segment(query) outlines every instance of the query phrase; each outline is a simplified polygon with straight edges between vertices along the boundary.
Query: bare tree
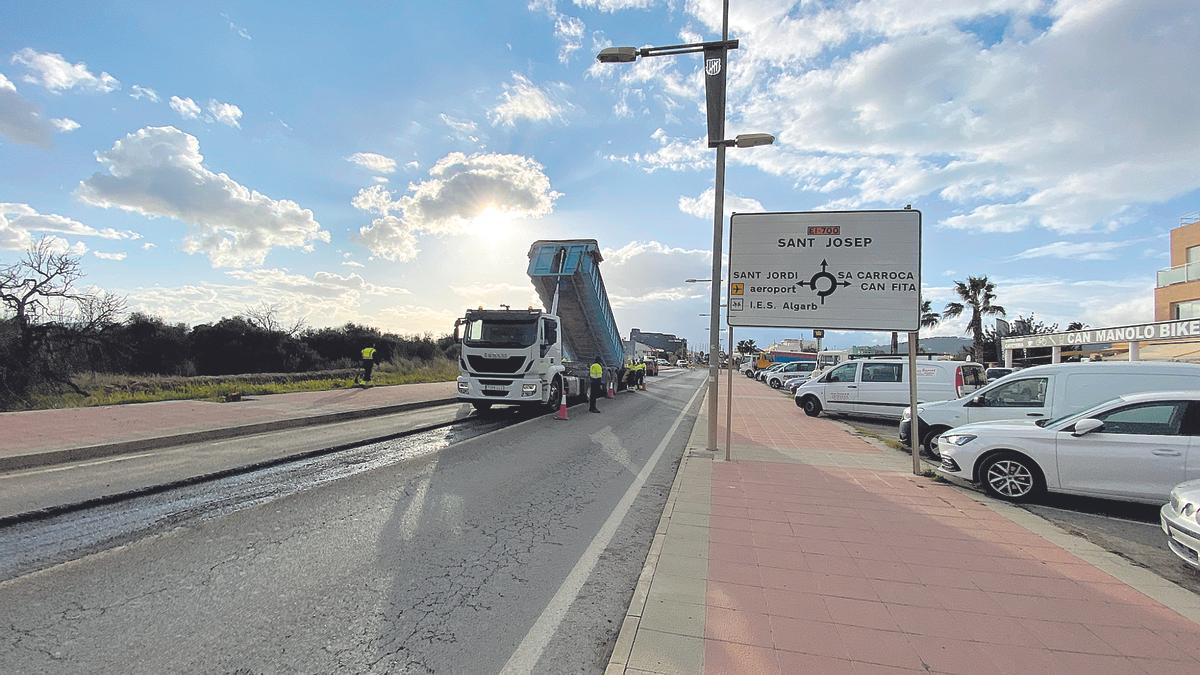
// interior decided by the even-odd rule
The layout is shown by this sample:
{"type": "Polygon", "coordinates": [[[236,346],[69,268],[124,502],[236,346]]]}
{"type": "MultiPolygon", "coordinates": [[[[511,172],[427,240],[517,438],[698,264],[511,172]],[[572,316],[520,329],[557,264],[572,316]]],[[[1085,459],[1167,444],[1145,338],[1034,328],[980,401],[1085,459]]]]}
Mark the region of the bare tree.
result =
{"type": "Polygon", "coordinates": [[[282,333],[295,338],[307,328],[307,323],[303,317],[298,318],[290,322],[283,319],[283,309],[279,304],[263,302],[262,304],[252,307],[248,307],[243,313],[246,321],[257,328],[264,331],[282,333]]]}
{"type": "Polygon", "coordinates": [[[125,298],[95,289],[82,287],[80,282],[84,277],[78,256],[64,250],[51,238],[41,238],[14,264],[0,267],[0,303],[6,322],[15,326],[15,339],[4,349],[9,363],[0,375],[0,384],[10,396],[21,398],[31,385],[39,381],[67,385],[84,395],[70,380],[63,366],[69,362],[75,352],[98,339],[102,329],[116,321],[125,309],[125,298]]]}

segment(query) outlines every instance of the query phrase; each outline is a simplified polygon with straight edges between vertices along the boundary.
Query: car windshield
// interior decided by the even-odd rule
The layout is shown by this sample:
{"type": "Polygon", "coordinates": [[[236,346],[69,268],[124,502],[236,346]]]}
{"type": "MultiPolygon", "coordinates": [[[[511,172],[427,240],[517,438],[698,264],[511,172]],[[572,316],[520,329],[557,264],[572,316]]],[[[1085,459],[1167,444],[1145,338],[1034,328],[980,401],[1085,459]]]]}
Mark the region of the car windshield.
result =
{"type": "Polygon", "coordinates": [[[526,320],[506,320],[488,319],[469,321],[466,333],[466,344],[478,347],[526,347],[535,343],[537,336],[537,326],[536,321],[526,320]]]}
{"type": "Polygon", "coordinates": [[[1104,409],[1120,400],[1119,398],[1114,398],[1092,407],[1083,411],[1077,411],[1056,418],[1045,420],[1039,420],[1035,423],[1042,428],[1053,426],[1072,419],[1085,418],[1094,412],[1104,409]]]}

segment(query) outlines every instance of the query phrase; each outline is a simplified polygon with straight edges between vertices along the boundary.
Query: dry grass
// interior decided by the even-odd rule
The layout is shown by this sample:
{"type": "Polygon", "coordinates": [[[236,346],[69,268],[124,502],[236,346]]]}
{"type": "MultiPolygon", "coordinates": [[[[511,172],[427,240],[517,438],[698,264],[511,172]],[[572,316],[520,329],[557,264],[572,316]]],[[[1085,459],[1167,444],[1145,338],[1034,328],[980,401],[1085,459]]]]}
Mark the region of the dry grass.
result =
{"type": "MultiPolygon", "coordinates": [[[[321,391],[353,387],[357,368],[305,373],[276,373],[221,376],[177,377],[167,376],[137,376],[114,374],[95,374],[76,377],[75,384],[90,394],[86,397],[73,393],[38,394],[31,397],[32,409],[81,407],[174,400],[219,400],[229,394],[257,395],[309,391],[321,391]]],[[[450,381],[458,375],[457,363],[447,358],[430,361],[415,361],[405,360],[379,364],[373,374],[372,385],[387,385],[450,381]]]]}

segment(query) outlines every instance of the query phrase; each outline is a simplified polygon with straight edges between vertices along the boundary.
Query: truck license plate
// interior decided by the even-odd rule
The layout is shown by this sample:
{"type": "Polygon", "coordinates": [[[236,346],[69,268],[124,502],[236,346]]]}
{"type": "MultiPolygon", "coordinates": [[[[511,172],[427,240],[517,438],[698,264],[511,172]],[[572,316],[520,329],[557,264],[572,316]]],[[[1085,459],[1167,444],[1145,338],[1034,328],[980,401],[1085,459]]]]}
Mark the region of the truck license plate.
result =
{"type": "Polygon", "coordinates": [[[507,391],[508,387],[504,385],[482,385],[482,389],[486,391],[507,391]]]}

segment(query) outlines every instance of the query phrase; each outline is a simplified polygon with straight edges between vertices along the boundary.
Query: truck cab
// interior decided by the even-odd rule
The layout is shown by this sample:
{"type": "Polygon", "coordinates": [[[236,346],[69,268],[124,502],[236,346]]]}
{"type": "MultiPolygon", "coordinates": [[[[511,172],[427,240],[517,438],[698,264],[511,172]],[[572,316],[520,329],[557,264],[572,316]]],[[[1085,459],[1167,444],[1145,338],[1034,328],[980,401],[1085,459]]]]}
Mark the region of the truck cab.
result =
{"type": "MultiPolygon", "coordinates": [[[[459,401],[470,402],[477,410],[486,410],[494,404],[507,404],[556,406],[562,393],[564,366],[559,317],[537,310],[481,310],[468,310],[461,322],[463,328],[461,344],[460,373],[457,385],[459,401]]],[[[568,391],[568,395],[579,395],[580,391],[568,391]]]]}

